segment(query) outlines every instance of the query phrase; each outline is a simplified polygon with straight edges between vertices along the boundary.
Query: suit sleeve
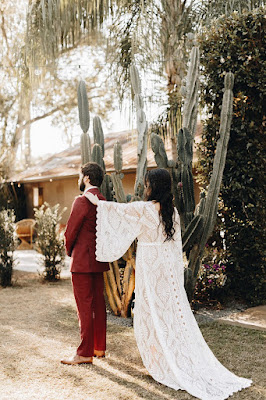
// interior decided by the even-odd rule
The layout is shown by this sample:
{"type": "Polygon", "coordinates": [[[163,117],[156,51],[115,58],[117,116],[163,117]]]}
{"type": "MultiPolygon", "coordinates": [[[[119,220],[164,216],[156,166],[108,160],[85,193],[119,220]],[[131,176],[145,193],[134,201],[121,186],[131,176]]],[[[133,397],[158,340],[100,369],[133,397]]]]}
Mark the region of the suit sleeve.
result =
{"type": "Polygon", "coordinates": [[[86,204],[83,199],[85,198],[79,197],[77,198],[76,198],[72,205],[70,216],[68,220],[66,229],[65,234],[65,245],[66,251],[68,256],[71,256],[73,248],[82,225],[84,219],[88,211],[86,204]]]}

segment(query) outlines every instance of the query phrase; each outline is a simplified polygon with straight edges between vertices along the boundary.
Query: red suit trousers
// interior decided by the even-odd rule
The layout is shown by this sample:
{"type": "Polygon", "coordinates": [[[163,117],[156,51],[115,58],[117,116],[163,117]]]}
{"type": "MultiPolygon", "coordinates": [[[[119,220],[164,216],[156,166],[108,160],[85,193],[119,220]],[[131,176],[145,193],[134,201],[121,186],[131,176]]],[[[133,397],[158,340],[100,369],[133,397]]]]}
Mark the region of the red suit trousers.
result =
{"type": "Polygon", "coordinates": [[[72,275],[72,283],[74,295],[76,301],[80,330],[81,342],[77,350],[78,355],[86,357],[90,357],[94,355],[94,350],[105,351],[106,349],[106,309],[104,295],[104,285],[103,272],[95,273],[74,273],[72,275]]]}

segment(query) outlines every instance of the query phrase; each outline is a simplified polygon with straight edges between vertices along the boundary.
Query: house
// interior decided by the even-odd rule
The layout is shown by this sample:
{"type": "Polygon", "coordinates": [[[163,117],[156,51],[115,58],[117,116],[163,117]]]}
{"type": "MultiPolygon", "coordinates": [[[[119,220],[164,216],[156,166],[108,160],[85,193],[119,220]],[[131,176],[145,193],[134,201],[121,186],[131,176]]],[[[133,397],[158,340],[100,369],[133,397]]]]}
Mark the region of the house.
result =
{"type": "MultiPolygon", "coordinates": [[[[52,156],[32,167],[15,175],[10,179],[11,183],[19,185],[23,184],[26,200],[27,218],[34,218],[34,207],[41,206],[45,201],[52,206],[58,203],[63,207],[67,207],[67,211],[63,215],[62,224],[66,223],[70,212],[73,199],[80,194],[77,183],[81,164],[80,145],[78,144],[52,156]]],[[[122,171],[124,175],[123,182],[123,186],[126,194],[134,194],[134,187],[137,164],[137,136],[136,131],[124,131],[122,132],[109,134],[105,136],[105,154],[104,158],[107,174],[114,172],[113,157],[113,148],[118,139],[122,146],[123,154],[123,167],[122,171]]],[[[149,145],[147,156],[148,168],[156,168],[156,164],[154,160],[154,154],[149,145]]],[[[169,159],[171,159],[170,141],[166,141],[166,149],[169,159]]],[[[195,189],[196,203],[199,198],[199,188],[195,182],[195,189]]]]}

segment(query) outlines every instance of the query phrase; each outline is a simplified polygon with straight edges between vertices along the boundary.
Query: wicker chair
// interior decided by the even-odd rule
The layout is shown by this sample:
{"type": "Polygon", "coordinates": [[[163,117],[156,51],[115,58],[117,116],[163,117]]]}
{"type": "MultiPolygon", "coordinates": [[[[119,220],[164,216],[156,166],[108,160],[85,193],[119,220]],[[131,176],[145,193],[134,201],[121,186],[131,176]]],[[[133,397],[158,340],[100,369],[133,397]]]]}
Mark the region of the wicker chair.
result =
{"type": "Polygon", "coordinates": [[[18,247],[17,250],[25,250],[32,249],[33,247],[32,243],[33,235],[34,231],[35,221],[34,219],[25,219],[18,221],[16,224],[16,233],[21,242],[18,247]]]}

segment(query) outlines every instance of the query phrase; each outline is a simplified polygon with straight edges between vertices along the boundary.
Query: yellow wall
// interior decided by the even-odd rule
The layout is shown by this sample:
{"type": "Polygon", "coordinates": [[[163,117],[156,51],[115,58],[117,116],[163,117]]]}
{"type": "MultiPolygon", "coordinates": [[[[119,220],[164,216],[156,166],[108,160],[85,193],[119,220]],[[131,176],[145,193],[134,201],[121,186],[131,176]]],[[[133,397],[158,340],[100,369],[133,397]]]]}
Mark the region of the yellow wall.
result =
{"type": "Polygon", "coordinates": [[[41,182],[35,183],[25,184],[25,189],[27,201],[27,210],[28,218],[33,218],[34,214],[33,207],[33,188],[36,187],[43,188],[43,202],[47,202],[52,206],[59,203],[62,208],[67,207],[67,209],[63,215],[61,223],[66,224],[68,218],[70,213],[72,203],[75,197],[79,195],[80,193],[77,182],[78,181],[78,177],[74,178],[69,178],[65,179],[41,182]]]}

